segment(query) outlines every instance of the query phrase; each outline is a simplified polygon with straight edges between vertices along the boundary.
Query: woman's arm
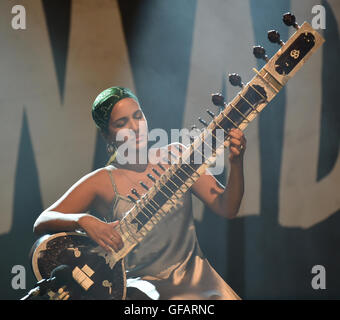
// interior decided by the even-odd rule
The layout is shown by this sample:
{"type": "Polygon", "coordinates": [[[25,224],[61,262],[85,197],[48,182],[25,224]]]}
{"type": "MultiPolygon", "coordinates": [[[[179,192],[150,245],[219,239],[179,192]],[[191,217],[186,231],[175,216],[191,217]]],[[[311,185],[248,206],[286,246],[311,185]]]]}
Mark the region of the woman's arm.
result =
{"type": "Polygon", "coordinates": [[[230,153],[229,159],[230,163],[230,171],[226,188],[220,183],[219,183],[216,178],[209,173],[201,176],[192,187],[193,193],[205,203],[211,210],[220,215],[227,218],[232,218],[236,217],[240,207],[244,192],[243,158],[246,145],[246,141],[242,131],[236,129],[230,131],[230,136],[231,136],[229,149],[230,153]],[[241,145],[244,147],[240,150],[241,145]]]}
{"type": "Polygon", "coordinates": [[[106,250],[110,250],[110,247],[117,251],[124,245],[119,234],[114,228],[118,223],[118,221],[111,223],[106,223],[88,213],[98,198],[104,201],[105,195],[102,190],[111,190],[112,188],[106,169],[99,169],[85,176],[76,183],[57,201],[43,212],[39,216],[34,224],[33,230],[36,234],[40,235],[45,233],[63,231],[73,231],[79,229],[83,229],[89,236],[106,250]]]}
{"type": "Polygon", "coordinates": [[[90,215],[86,213],[81,213],[73,214],[69,213],[67,214],[56,211],[48,211],[44,210],[37,219],[33,227],[33,232],[37,235],[42,235],[47,233],[51,233],[63,231],[74,231],[81,228],[80,223],[81,218],[85,217],[90,215]]]}
{"type": "Polygon", "coordinates": [[[79,219],[90,214],[86,213],[90,208],[98,192],[97,188],[100,173],[96,171],[85,176],[77,182],[58,200],[48,208],[42,212],[35,222],[33,230],[38,235],[49,232],[62,231],[73,231],[79,228],[79,219]]]}

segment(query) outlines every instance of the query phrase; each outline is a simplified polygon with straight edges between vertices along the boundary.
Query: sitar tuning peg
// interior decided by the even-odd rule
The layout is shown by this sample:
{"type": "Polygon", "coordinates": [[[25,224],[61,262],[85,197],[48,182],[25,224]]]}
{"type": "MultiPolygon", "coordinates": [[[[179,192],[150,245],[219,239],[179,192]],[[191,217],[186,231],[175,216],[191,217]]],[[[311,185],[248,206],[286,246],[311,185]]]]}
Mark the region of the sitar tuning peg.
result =
{"type": "Polygon", "coordinates": [[[156,180],[152,175],[148,173],[147,176],[151,181],[156,182],[156,180]]]}
{"type": "MultiPolygon", "coordinates": [[[[195,124],[191,126],[191,132],[192,130],[194,135],[198,133],[199,132],[201,132],[201,128],[200,130],[195,124]]],[[[190,136],[190,139],[193,139],[193,136],[190,136]]]]}
{"type": "Polygon", "coordinates": [[[205,111],[213,118],[215,118],[215,114],[211,111],[208,109],[205,111]]]}
{"type": "Polygon", "coordinates": [[[207,122],[203,119],[199,117],[198,119],[200,123],[201,122],[206,128],[208,126],[207,122]]]}
{"type": "Polygon", "coordinates": [[[267,57],[265,49],[261,46],[254,46],[253,48],[253,52],[254,56],[258,59],[262,59],[266,61],[267,62],[269,61],[268,56],[267,57]]]}
{"type": "Polygon", "coordinates": [[[159,177],[161,177],[161,174],[154,168],[152,168],[152,171],[159,177]]]}
{"type": "Polygon", "coordinates": [[[268,38],[270,42],[279,44],[279,45],[283,46],[284,44],[284,42],[280,39],[280,35],[278,31],[274,30],[269,30],[268,33],[268,38]]]}
{"type": "Polygon", "coordinates": [[[136,203],[136,198],[135,200],[132,196],[128,195],[127,196],[132,202],[136,203]]]}
{"type": "Polygon", "coordinates": [[[284,24],[288,26],[292,26],[296,29],[299,29],[299,25],[296,23],[296,19],[294,15],[289,12],[288,12],[283,15],[283,22],[286,23],[284,24]]]}
{"type": "Polygon", "coordinates": [[[136,189],[131,189],[131,193],[133,194],[138,198],[140,198],[140,196],[136,189]]]}
{"type": "Polygon", "coordinates": [[[211,95],[212,97],[212,101],[215,106],[223,107],[225,102],[225,99],[221,93],[215,93],[211,95]]]}
{"type": "Polygon", "coordinates": [[[146,190],[149,190],[149,188],[141,181],[139,182],[142,187],[146,190]]]}
{"type": "Polygon", "coordinates": [[[195,140],[195,137],[197,133],[196,129],[197,130],[200,132],[201,130],[197,128],[197,127],[195,124],[191,126],[191,132],[189,136],[190,140],[190,144],[191,143],[195,140]]]}
{"type": "Polygon", "coordinates": [[[241,75],[239,75],[235,73],[231,73],[233,74],[229,74],[229,82],[234,86],[238,86],[242,88],[245,85],[242,82],[242,80],[240,76],[241,75]]]}
{"type": "Polygon", "coordinates": [[[166,170],[162,165],[161,163],[157,163],[157,164],[159,167],[160,168],[164,171],[166,170]]]}

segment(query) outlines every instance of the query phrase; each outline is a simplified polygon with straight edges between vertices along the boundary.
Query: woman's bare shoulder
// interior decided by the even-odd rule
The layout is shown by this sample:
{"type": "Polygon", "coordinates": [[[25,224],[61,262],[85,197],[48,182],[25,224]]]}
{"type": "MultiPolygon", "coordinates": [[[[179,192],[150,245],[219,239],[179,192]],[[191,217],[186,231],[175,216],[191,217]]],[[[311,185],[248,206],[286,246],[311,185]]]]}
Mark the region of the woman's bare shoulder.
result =
{"type": "Polygon", "coordinates": [[[104,179],[107,175],[107,178],[110,170],[108,167],[102,167],[88,173],[82,176],[73,186],[74,187],[81,185],[89,185],[94,184],[92,185],[97,185],[97,182],[99,182],[104,179]]]}
{"type": "Polygon", "coordinates": [[[108,179],[110,174],[117,174],[115,173],[119,171],[119,169],[112,165],[107,165],[109,166],[102,167],[90,172],[81,178],[79,181],[88,181],[90,180],[92,182],[99,180],[105,179],[106,180],[108,179]]]}
{"type": "Polygon", "coordinates": [[[72,193],[85,193],[89,195],[92,194],[95,196],[105,193],[105,190],[108,190],[108,186],[111,184],[110,177],[110,173],[116,169],[112,166],[108,166],[106,167],[102,167],[95,170],[84,175],[70,187],[64,195],[64,197],[72,193]]]}
{"type": "Polygon", "coordinates": [[[83,212],[87,210],[96,199],[100,199],[109,201],[113,196],[112,192],[112,188],[109,175],[109,171],[114,169],[106,167],[102,167],[86,174],[73,184],[52,206],[51,206],[46,210],[54,210],[62,212],[83,212]]]}
{"type": "Polygon", "coordinates": [[[108,190],[112,190],[112,180],[115,180],[120,173],[119,174],[119,169],[112,165],[107,165],[109,166],[102,167],[93,171],[84,177],[88,184],[93,184],[96,189],[98,193],[102,193],[108,190]]]}

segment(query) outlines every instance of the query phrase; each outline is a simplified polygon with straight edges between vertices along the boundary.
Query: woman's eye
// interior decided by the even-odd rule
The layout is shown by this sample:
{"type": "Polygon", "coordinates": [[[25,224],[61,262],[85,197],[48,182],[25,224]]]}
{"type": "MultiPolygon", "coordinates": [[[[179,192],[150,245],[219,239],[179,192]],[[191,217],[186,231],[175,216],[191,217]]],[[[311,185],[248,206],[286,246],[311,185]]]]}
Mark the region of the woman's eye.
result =
{"type": "Polygon", "coordinates": [[[115,127],[121,128],[122,126],[123,128],[126,122],[124,121],[118,121],[115,123],[115,127]]]}
{"type": "Polygon", "coordinates": [[[141,112],[139,112],[135,114],[135,118],[137,119],[141,119],[143,116],[141,112]]]}

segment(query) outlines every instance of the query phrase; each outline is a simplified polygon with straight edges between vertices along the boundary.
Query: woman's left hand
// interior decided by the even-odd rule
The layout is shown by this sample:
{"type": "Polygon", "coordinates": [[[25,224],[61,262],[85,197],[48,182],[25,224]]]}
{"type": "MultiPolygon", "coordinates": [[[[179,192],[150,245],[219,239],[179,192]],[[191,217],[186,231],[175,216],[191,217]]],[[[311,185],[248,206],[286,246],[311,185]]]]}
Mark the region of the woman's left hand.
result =
{"type": "Polygon", "coordinates": [[[242,160],[246,147],[246,141],[245,137],[243,133],[240,129],[231,129],[229,132],[230,137],[229,142],[230,142],[229,147],[230,154],[229,155],[229,161],[232,163],[237,162],[242,160]]]}

